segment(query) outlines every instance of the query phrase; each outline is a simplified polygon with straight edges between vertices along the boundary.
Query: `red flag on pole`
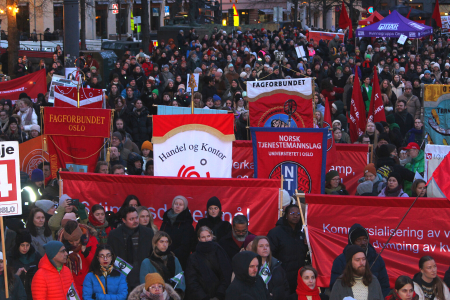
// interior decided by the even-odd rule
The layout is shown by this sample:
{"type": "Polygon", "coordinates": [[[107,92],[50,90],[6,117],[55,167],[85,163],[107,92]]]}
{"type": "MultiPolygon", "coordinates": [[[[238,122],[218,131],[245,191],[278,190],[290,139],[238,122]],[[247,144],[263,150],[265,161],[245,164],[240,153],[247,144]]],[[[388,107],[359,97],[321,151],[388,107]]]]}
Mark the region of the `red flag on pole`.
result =
{"type": "Polygon", "coordinates": [[[450,155],[446,155],[444,159],[442,161],[434,171],[430,177],[430,178],[427,183],[428,186],[432,179],[434,179],[439,188],[446,197],[448,199],[450,199],[450,182],[448,179],[450,175],[450,155]]]}
{"type": "Polygon", "coordinates": [[[378,77],[377,67],[375,65],[374,68],[374,74],[373,81],[371,98],[368,117],[368,121],[375,123],[376,122],[386,121],[382,96],[381,97],[381,92],[378,77]]]}
{"type": "Polygon", "coordinates": [[[439,4],[438,0],[436,0],[434,10],[432,16],[432,17],[436,22],[436,26],[442,28],[441,15],[440,16],[439,4]]]}
{"type": "Polygon", "coordinates": [[[410,14],[412,10],[412,7],[410,7],[410,9],[406,17],[408,20],[410,15],[410,14]]]}
{"type": "Polygon", "coordinates": [[[339,18],[339,27],[343,29],[349,27],[349,32],[348,37],[350,38],[354,37],[352,35],[352,23],[348,15],[345,7],[345,3],[343,1],[341,12],[339,18]]]}
{"type": "MultiPolygon", "coordinates": [[[[335,158],[336,148],[334,140],[334,135],[332,129],[331,106],[329,105],[328,98],[325,98],[325,108],[324,121],[323,128],[328,128],[327,139],[327,158],[330,157],[335,158]]],[[[327,163],[328,165],[328,161],[327,159],[327,163]]]]}
{"type": "Polygon", "coordinates": [[[363,101],[361,88],[358,75],[358,71],[356,68],[355,73],[351,102],[350,109],[349,122],[350,136],[352,143],[356,141],[358,137],[364,133],[366,124],[365,110],[365,106],[363,101]]]}

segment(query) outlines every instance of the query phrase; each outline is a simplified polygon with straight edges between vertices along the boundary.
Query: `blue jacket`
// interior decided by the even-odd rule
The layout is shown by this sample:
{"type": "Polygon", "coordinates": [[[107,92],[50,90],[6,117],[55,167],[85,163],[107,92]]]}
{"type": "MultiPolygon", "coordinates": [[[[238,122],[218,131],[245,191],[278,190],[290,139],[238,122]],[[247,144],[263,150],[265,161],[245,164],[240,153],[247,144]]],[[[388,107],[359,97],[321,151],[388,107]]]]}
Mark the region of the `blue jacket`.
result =
{"type": "MultiPolygon", "coordinates": [[[[102,283],[105,288],[107,294],[103,294],[103,291],[94,273],[90,272],[86,276],[83,285],[83,300],[90,300],[94,299],[99,300],[126,300],[128,293],[128,288],[125,275],[121,274],[118,276],[114,276],[108,275],[106,279],[106,285],[104,276],[98,276],[102,283]],[[95,297],[92,295],[95,294],[95,297]]],[[[113,272],[118,272],[117,270],[113,270],[113,272]]]]}
{"type": "MultiPolygon", "coordinates": [[[[345,268],[346,264],[345,253],[346,249],[351,245],[350,236],[355,229],[362,226],[358,224],[354,224],[350,229],[349,234],[349,243],[344,249],[343,253],[338,256],[334,261],[332,266],[330,282],[330,290],[332,290],[333,286],[337,279],[343,272],[345,268]]],[[[375,265],[371,269],[372,274],[377,278],[380,284],[384,298],[388,295],[390,291],[389,279],[384,261],[381,256],[376,260],[375,265]]],[[[378,254],[375,249],[371,244],[368,244],[368,250],[366,256],[370,267],[375,260],[378,254]]],[[[364,227],[364,232],[365,230],[368,238],[369,236],[364,227]]]]}
{"type": "MultiPolygon", "coordinates": [[[[150,273],[158,273],[157,269],[155,268],[148,258],[145,258],[141,264],[140,271],[140,284],[145,283],[145,276],[150,273]]],[[[175,263],[175,276],[183,271],[181,266],[177,257],[174,257],[175,263]]],[[[176,289],[181,289],[184,293],[186,289],[186,287],[185,280],[184,275],[180,282],[176,287],[176,289]]]]}

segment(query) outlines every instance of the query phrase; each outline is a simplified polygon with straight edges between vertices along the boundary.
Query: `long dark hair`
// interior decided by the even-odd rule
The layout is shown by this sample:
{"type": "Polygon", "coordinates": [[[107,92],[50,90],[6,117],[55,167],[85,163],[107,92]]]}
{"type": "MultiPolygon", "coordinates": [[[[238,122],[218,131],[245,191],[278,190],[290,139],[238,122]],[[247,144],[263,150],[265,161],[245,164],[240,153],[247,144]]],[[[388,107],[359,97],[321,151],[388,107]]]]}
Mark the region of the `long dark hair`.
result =
{"type": "MultiPolygon", "coordinates": [[[[435,295],[437,299],[445,299],[444,294],[444,285],[442,279],[437,275],[433,280],[431,283],[432,283],[433,287],[433,292],[435,295]]],[[[419,261],[419,267],[422,271],[425,262],[430,261],[435,261],[433,257],[429,256],[423,256],[419,261]]]]}
{"type": "MultiPolygon", "coordinates": [[[[41,212],[44,216],[45,218],[45,213],[41,208],[35,207],[30,211],[27,222],[26,229],[28,229],[30,231],[31,235],[35,237],[39,234],[37,234],[36,226],[35,226],[33,221],[36,213],[41,212]]],[[[45,228],[44,232],[44,236],[46,237],[51,236],[52,232],[51,229],[50,229],[47,221],[45,221],[44,224],[44,228],[45,228]]]]}
{"type": "Polygon", "coordinates": [[[123,217],[123,212],[125,208],[129,207],[129,204],[131,200],[136,200],[138,205],[136,206],[142,206],[142,205],[139,200],[137,196],[133,195],[128,195],[125,199],[122,205],[117,214],[117,215],[121,220],[123,217]]]}
{"type": "MultiPolygon", "coordinates": [[[[111,251],[110,252],[112,256],[111,265],[113,265],[115,261],[116,257],[116,256],[111,246],[107,244],[101,244],[97,246],[97,247],[94,258],[91,263],[89,268],[89,272],[91,272],[98,276],[103,276],[102,272],[101,271],[99,259],[99,255],[100,251],[105,250],[111,251]]],[[[119,276],[121,273],[115,269],[110,273],[110,276],[119,276]]]]}
{"type": "MultiPolygon", "coordinates": [[[[354,276],[352,261],[351,259],[346,265],[343,274],[340,276],[341,280],[342,286],[352,287],[355,283],[354,276]]],[[[367,261],[366,259],[365,270],[363,277],[363,283],[365,286],[369,286],[371,284],[372,280],[372,274],[370,270],[370,267],[368,263],[368,259],[367,261]]]]}
{"type": "Polygon", "coordinates": [[[397,292],[405,286],[405,285],[410,284],[414,289],[414,284],[412,279],[409,277],[405,275],[400,275],[395,282],[395,289],[397,292]]]}

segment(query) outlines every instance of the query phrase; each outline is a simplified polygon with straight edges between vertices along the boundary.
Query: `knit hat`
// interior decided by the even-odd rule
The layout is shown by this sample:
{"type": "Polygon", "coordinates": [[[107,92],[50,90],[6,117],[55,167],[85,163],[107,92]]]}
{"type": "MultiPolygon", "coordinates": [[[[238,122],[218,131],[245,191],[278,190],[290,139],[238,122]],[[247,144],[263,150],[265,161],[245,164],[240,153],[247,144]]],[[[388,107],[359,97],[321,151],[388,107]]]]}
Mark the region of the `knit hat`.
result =
{"type": "Polygon", "coordinates": [[[405,68],[404,67],[400,67],[399,70],[399,72],[405,72],[405,68]]]}
{"type": "Polygon", "coordinates": [[[365,252],[364,251],[360,246],[356,245],[351,245],[345,249],[345,255],[346,261],[347,263],[351,261],[354,255],[360,252],[364,253],[365,256],[365,252]]]}
{"type": "Polygon", "coordinates": [[[64,246],[62,242],[58,241],[51,241],[49,242],[43,246],[46,254],[49,260],[51,260],[56,256],[60,249],[64,246]]]}
{"type": "Polygon", "coordinates": [[[72,220],[69,220],[64,227],[64,231],[63,235],[64,239],[70,242],[73,242],[79,240],[83,234],[83,233],[77,222],[72,220]],[[67,225],[68,225],[72,224],[70,223],[73,222],[77,223],[77,226],[75,230],[69,234],[66,229],[67,225]]]}
{"type": "Polygon", "coordinates": [[[42,209],[45,212],[49,211],[49,210],[55,206],[55,203],[53,201],[49,200],[42,199],[44,200],[39,200],[35,202],[35,206],[42,209]]]}
{"type": "Polygon", "coordinates": [[[244,241],[243,245],[242,246],[243,249],[247,249],[246,248],[256,237],[256,235],[252,234],[248,234],[244,241]]]}
{"type": "Polygon", "coordinates": [[[369,180],[363,182],[357,186],[357,195],[363,196],[367,196],[372,195],[373,187],[373,182],[369,180]]]}
{"type": "Polygon", "coordinates": [[[326,183],[330,182],[334,177],[339,176],[339,173],[335,170],[330,170],[326,175],[326,183]]]}
{"type": "Polygon", "coordinates": [[[332,109],[333,108],[337,110],[337,107],[335,103],[333,103],[332,105],[332,109]]]}
{"type": "Polygon", "coordinates": [[[64,194],[60,197],[59,198],[59,206],[62,206],[66,200],[68,200],[72,198],[66,194],[64,194]]]}
{"type": "Polygon", "coordinates": [[[247,92],[245,91],[242,92],[242,97],[246,97],[247,96],[247,92]]]}
{"type": "Polygon", "coordinates": [[[179,199],[183,201],[184,203],[184,208],[185,210],[188,206],[188,200],[183,196],[179,195],[175,197],[174,198],[172,202],[172,207],[173,207],[176,200],[179,199]]]}
{"type": "Polygon", "coordinates": [[[247,75],[247,73],[245,72],[241,72],[240,75],[241,78],[245,78],[247,75]]]}
{"type": "Polygon", "coordinates": [[[153,91],[152,89],[152,93],[154,93],[158,96],[159,96],[159,92],[158,89],[154,89],[153,91]]]}
{"type": "Polygon", "coordinates": [[[180,84],[179,86],[178,84],[178,89],[184,89],[185,91],[185,85],[184,84],[180,84]]]}
{"type": "Polygon", "coordinates": [[[31,131],[35,130],[39,132],[40,134],[40,126],[36,124],[35,125],[31,125],[30,130],[31,131]]]}
{"type": "MultiPolygon", "coordinates": [[[[162,69],[167,68],[169,68],[169,65],[168,64],[164,64],[163,66],[162,64],[162,69]]],[[[196,53],[194,52],[193,52],[194,54],[196,53]]]]}
{"type": "Polygon", "coordinates": [[[211,197],[207,202],[207,210],[210,206],[214,206],[212,205],[219,207],[220,211],[222,207],[221,208],[221,203],[219,199],[215,196],[211,197]]]}
{"type": "Polygon", "coordinates": [[[44,176],[43,171],[37,168],[33,170],[31,176],[31,180],[32,182],[36,182],[43,181],[44,180],[44,176]]]}
{"type": "Polygon", "coordinates": [[[427,70],[423,73],[426,74],[430,74],[432,73],[428,70],[427,70]]]}
{"type": "MultiPolygon", "coordinates": [[[[26,242],[31,244],[32,242],[32,237],[29,231],[27,230],[22,230],[18,232],[16,236],[15,241],[16,246],[18,246],[23,243],[26,242]]],[[[45,200],[48,201],[50,200],[45,200]]]]}
{"type": "Polygon", "coordinates": [[[412,89],[412,85],[410,81],[407,81],[405,84],[405,89],[408,88],[412,89]]]}
{"type": "Polygon", "coordinates": [[[18,122],[16,118],[14,117],[10,117],[9,120],[9,125],[13,123],[19,124],[18,123],[18,122]]]}
{"type": "Polygon", "coordinates": [[[287,192],[284,188],[282,191],[283,195],[282,202],[282,205],[283,207],[291,204],[292,200],[291,196],[289,195],[288,190],[287,192]]]}
{"type": "Polygon", "coordinates": [[[152,285],[156,284],[160,284],[164,286],[165,286],[165,283],[163,279],[160,274],[155,272],[156,273],[148,273],[145,277],[145,290],[148,291],[148,290],[152,285]]]}
{"type": "Polygon", "coordinates": [[[388,179],[392,177],[396,179],[399,185],[402,185],[403,181],[401,175],[398,173],[394,171],[392,172],[390,172],[387,178],[388,182],[390,180],[388,179]]]}
{"type": "Polygon", "coordinates": [[[233,64],[230,63],[228,66],[228,68],[234,67],[233,64]]]}
{"type": "Polygon", "coordinates": [[[369,239],[369,237],[367,231],[366,232],[365,228],[358,224],[354,224],[353,226],[357,227],[352,231],[350,232],[349,237],[349,242],[350,244],[354,244],[354,243],[358,238],[363,236],[369,239]],[[355,225],[359,225],[360,226],[355,226],[355,225]]]}
{"type": "Polygon", "coordinates": [[[202,69],[198,67],[196,67],[194,71],[194,73],[202,73],[202,69]]]}
{"type": "Polygon", "coordinates": [[[214,103],[216,101],[221,101],[220,95],[219,97],[217,94],[215,94],[213,95],[213,99],[214,103]]]}
{"type": "Polygon", "coordinates": [[[121,133],[117,131],[115,132],[113,132],[112,136],[115,137],[121,141],[122,141],[123,138],[122,137],[121,133]]]}
{"type": "Polygon", "coordinates": [[[332,123],[332,128],[336,122],[337,123],[341,124],[341,121],[339,120],[334,120],[332,123]]]}
{"type": "Polygon", "coordinates": [[[366,59],[370,59],[371,58],[370,54],[366,54],[365,57],[366,59]]]}
{"type": "Polygon", "coordinates": [[[96,70],[97,68],[95,66],[91,66],[90,70],[93,71],[91,70],[96,70]]]}
{"type": "Polygon", "coordinates": [[[369,163],[364,169],[364,174],[369,173],[370,173],[376,176],[376,169],[374,163],[369,163]]]}
{"type": "Polygon", "coordinates": [[[68,221],[76,221],[76,214],[72,212],[71,213],[67,213],[64,215],[62,220],[61,221],[61,227],[65,227],[65,225],[66,225],[68,221]]]}
{"type": "Polygon", "coordinates": [[[248,64],[247,63],[244,67],[244,69],[249,68],[250,68],[252,67],[248,64]]]}
{"type": "Polygon", "coordinates": [[[343,72],[343,68],[340,66],[339,65],[336,69],[337,70],[341,70],[339,71],[343,72]]]}
{"type": "Polygon", "coordinates": [[[141,151],[145,149],[152,151],[153,151],[153,146],[151,142],[147,140],[145,141],[144,141],[141,147],[141,151]]]}

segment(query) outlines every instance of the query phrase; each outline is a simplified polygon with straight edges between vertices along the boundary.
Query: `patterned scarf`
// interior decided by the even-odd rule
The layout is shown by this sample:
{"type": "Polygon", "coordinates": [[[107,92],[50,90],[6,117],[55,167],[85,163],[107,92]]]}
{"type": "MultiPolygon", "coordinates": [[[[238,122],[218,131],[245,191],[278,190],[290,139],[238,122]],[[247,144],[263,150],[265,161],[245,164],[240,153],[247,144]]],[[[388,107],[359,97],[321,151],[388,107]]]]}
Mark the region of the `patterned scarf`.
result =
{"type": "Polygon", "coordinates": [[[100,266],[100,271],[101,271],[103,276],[106,278],[112,271],[113,270],[113,266],[111,265],[110,265],[106,267],[100,266]]]}

